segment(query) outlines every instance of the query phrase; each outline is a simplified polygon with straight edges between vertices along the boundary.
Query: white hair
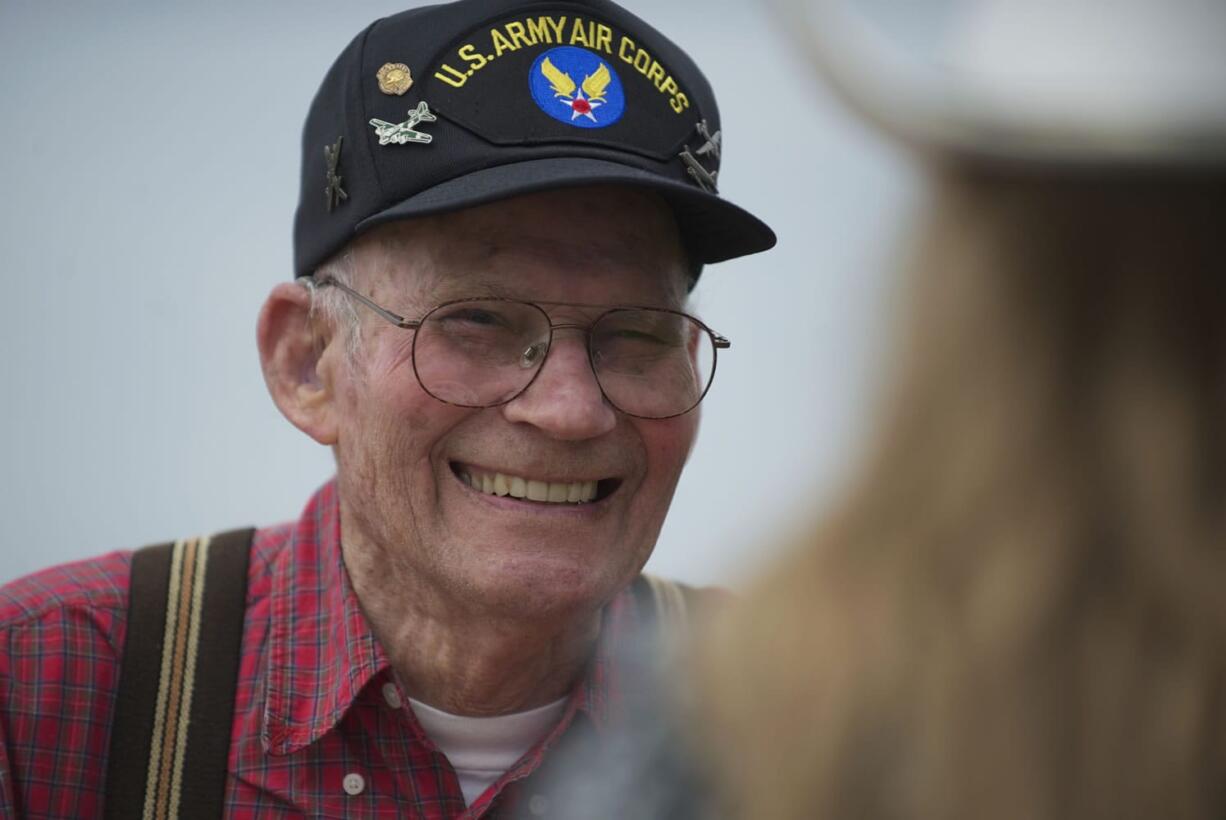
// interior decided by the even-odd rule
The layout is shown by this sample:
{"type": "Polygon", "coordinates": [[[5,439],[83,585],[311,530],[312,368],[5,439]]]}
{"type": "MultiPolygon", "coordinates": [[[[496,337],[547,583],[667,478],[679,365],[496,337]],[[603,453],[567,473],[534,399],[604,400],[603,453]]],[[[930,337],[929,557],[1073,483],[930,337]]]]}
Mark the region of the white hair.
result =
{"type": "Polygon", "coordinates": [[[320,318],[337,332],[344,333],[346,361],[352,364],[356,362],[360,353],[362,341],[362,323],[357,307],[344,291],[338,288],[323,286],[319,284],[331,280],[352,288],[356,285],[357,267],[352,248],[348,247],[323,263],[312,276],[302,280],[310,293],[310,316],[313,322],[320,318]]]}

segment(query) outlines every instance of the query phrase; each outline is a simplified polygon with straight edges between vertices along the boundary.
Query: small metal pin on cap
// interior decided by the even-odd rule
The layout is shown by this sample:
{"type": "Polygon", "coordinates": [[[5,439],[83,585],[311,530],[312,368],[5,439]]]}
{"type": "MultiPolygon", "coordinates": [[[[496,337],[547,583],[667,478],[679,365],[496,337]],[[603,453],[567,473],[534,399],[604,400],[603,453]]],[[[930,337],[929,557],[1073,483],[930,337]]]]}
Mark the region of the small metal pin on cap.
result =
{"type": "Polygon", "coordinates": [[[380,91],[389,95],[401,96],[409,90],[413,84],[411,72],[408,66],[402,63],[386,63],[376,72],[376,77],[380,91]]]}

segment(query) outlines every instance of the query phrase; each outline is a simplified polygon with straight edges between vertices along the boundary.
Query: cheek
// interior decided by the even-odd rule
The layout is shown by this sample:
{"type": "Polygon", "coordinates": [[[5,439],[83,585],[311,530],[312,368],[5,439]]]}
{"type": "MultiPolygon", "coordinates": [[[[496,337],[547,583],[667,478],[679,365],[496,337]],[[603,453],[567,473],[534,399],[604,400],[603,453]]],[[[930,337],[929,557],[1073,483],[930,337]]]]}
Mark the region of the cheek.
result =
{"type": "Polygon", "coordinates": [[[698,411],[696,410],[676,419],[645,421],[640,427],[640,436],[645,446],[647,457],[647,482],[661,488],[668,488],[670,494],[678,479],[696,438],[699,421],[698,411]]]}
{"type": "Polygon", "coordinates": [[[363,387],[374,389],[381,393],[395,390],[399,387],[416,386],[413,364],[413,334],[401,331],[393,334],[385,332],[372,332],[363,340],[363,349],[353,367],[355,380],[363,387]]]}
{"type": "Polygon", "coordinates": [[[338,477],[343,497],[347,499],[357,527],[379,542],[387,544],[416,543],[433,520],[431,512],[439,502],[438,485],[432,453],[451,425],[446,413],[431,412],[437,402],[413,389],[412,385],[377,391],[356,389],[353,411],[344,422],[344,433],[337,446],[338,477]]]}
{"type": "Polygon", "coordinates": [[[341,410],[338,457],[344,465],[367,474],[368,478],[397,487],[401,492],[409,475],[428,465],[431,447],[449,425],[444,407],[421,391],[409,368],[383,368],[375,363],[340,388],[341,410]]]}
{"type": "Polygon", "coordinates": [[[422,426],[420,417],[429,409],[424,402],[430,398],[421,392],[413,370],[411,352],[411,334],[403,333],[393,336],[373,334],[366,339],[358,360],[352,363],[346,371],[347,377],[337,385],[346,418],[351,427],[374,427],[398,425],[408,422],[414,428],[422,426]]]}
{"type": "Polygon", "coordinates": [[[364,461],[377,467],[380,480],[395,488],[398,493],[421,497],[434,495],[438,486],[435,477],[444,478],[448,469],[443,453],[456,428],[477,411],[446,405],[425,393],[411,377],[407,383],[401,378],[377,391],[367,391],[358,397],[352,418],[346,422],[354,451],[361,454],[364,461]]]}

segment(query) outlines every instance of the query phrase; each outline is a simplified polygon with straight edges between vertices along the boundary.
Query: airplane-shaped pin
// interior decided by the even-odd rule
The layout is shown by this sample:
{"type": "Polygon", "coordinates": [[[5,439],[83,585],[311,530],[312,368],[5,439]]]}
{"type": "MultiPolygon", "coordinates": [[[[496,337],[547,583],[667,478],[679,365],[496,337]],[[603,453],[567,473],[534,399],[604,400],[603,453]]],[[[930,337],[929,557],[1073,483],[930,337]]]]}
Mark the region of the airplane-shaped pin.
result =
{"type": "Polygon", "coordinates": [[[416,109],[411,109],[408,113],[408,118],[405,122],[394,124],[376,118],[369,120],[369,124],[373,126],[378,137],[380,146],[392,143],[403,145],[411,142],[423,144],[429,144],[433,139],[432,135],[414,130],[414,126],[422,122],[433,122],[438,119],[429,109],[426,101],[421,101],[416,109]]]}
{"type": "Polygon", "coordinates": [[[711,193],[718,193],[717,182],[718,171],[709,171],[686,149],[681,152],[679,156],[685,165],[688,175],[705,191],[711,193]]]}
{"type": "Polygon", "coordinates": [[[696,125],[696,130],[699,136],[705,140],[705,144],[694,152],[697,156],[703,156],[710,153],[716,161],[720,161],[721,139],[721,131],[717,130],[713,135],[710,132],[705,118],[696,125]]]}
{"type": "Polygon", "coordinates": [[[717,181],[719,171],[708,171],[695,155],[701,156],[710,155],[717,163],[720,159],[721,143],[721,132],[717,130],[714,134],[710,132],[705,118],[696,125],[697,134],[706,142],[692,153],[686,147],[682,150],[679,156],[686,168],[688,175],[705,191],[718,194],[717,181]]]}

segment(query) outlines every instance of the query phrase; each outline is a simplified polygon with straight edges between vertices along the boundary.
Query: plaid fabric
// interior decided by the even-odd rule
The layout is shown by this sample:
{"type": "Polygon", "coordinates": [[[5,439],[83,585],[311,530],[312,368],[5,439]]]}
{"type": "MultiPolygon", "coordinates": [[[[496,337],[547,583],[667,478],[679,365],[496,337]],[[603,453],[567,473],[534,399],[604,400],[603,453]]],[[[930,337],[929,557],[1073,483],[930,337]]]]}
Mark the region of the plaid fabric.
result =
{"type": "MultiPolygon", "coordinates": [[[[246,617],[227,778],[227,816],[237,818],[321,817],[334,818],[469,818],[506,816],[531,803],[533,775],[554,745],[576,734],[604,732],[619,703],[618,643],[635,628],[634,603],[625,591],[606,608],[600,643],[583,680],[574,688],[561,723],[467,809],[454,770],[421,729],[360,609],[341,559],[336,485],[329,483],[312,498],[298,522],[257,531],[251,556],[246,617]],[[384,688],[391,686],[404,706],[393,708],[384,688]]],[[[45,570],[0,590],[0,818],[101,818],[110,729],[126,624],[128,575],[131,553],[124,552],[45,570]]]]}

